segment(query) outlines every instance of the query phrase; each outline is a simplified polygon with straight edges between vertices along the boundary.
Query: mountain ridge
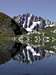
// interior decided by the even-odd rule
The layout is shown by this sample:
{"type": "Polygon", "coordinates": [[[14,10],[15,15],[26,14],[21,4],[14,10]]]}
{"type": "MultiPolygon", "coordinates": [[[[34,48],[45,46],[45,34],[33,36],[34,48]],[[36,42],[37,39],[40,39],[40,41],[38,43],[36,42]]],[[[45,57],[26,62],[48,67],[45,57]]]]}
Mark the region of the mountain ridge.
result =
{"type": "Polygon", "coordinates": [[[53,22],[48,19],[43,18],[40,16],[34,16],[33,14],[27,13],[26,14],[18,15],[19,16],[14,16],[13,20],[14,19],[18,24],[22,24],[21,25],[26,31],[30,32],[34,30],[38,30],[37,31],[40,29],[46,28],[50,26],[50,28],[53,24],[54,26],[54,22],[53,22]]]}

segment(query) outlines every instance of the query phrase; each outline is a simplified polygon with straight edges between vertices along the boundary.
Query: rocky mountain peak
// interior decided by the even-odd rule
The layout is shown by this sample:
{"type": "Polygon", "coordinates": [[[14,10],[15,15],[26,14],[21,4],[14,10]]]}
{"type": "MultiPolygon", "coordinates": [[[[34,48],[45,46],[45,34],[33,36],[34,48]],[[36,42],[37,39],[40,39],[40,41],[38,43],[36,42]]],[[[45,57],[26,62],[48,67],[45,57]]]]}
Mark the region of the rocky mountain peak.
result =
{"type": "Polygon", "coordinates": [[[49,19],[45,19],[40,16],[35,16],[32,14],[29,13],[20,15],[14,17],[14,20],[20,25],[27,31],[30,32],[34,30],[38,30],[37,31],[41,29],[45,28],[51,25],[52,25],[52,23],[49,19]]]}

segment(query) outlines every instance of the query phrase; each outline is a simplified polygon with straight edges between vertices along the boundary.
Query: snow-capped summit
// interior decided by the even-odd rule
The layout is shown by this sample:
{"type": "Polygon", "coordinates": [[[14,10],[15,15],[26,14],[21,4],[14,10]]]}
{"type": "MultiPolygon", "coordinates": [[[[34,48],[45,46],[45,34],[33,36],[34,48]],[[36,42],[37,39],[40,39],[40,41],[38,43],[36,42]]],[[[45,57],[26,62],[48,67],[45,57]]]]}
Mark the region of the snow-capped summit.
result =
{"type": "MultiPolygon", "coordinates": [[[[35,30],[39,31],[37,30],[42,29],[48,27],[49,25],[53,25],[51,24],[51,20],[50,22],[48,18],[47,20],[39,16],[39,17],[33,15],[33,14],[28,13],[26,14],[25,14],[14,17],[14,20],[20,25],[27,31],[30,32],[34,30],[35,30]]],[[[51,27],[52,26],[50,26],[50,27],[51,27]]]]}

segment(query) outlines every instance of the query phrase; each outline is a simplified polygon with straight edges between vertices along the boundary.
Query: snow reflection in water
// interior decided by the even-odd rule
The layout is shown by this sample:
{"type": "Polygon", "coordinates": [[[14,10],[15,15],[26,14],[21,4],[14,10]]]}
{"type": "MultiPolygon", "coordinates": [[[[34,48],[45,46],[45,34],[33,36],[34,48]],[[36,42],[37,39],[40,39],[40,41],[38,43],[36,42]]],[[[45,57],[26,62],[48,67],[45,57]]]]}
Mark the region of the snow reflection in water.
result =
{"type": "Polygon", "coordinates": [[[19,63],[25,63],[29,64],[30,63],[34,63],[34,61],[40,60],[46,57],[48,58],[48,57],[53,55],[56,54],[55,51],[47,50],[43,48],[32,46],[29,44],[24,44],[15,42],[14,47],[13,45],[12,49],[8,50],[4,51],[6,50],[0,51],[0,64],[6,63],[7,61],[11,60],[11,58],[19,63]]]}
{"type": "Polygon", "coordinates": [[[40,60],[46,57],[53,56],[51,55],[56,54],[54,51],[49,50],[49,51],[45,49],[38,47],[31,46],[26,44],[21,44],[20,46],[20,43],[17,43],[15,44],[18,50],[18,51],[14,57],[14,59],[18,61],[20,63],[34,63],[34,61],[40,60]]]}

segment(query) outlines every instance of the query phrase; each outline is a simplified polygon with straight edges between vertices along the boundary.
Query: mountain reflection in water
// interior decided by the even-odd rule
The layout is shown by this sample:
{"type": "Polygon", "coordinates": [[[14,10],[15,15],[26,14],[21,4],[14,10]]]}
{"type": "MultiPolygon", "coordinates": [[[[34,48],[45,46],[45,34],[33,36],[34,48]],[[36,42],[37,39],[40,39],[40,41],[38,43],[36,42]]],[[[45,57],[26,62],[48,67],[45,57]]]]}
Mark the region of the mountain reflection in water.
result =
{"type": "Polygon", "coordinates": [[[3,64],[12,59],[18,62],[19,63],[28,63],[26,64],[30,63],[34,63],[34,61],[40,60],[46,57],[48,58],[48,57],[53,55],[56,54],[55,51],[47,50],[46,49],[35,46],[31,46],[30,44],[23,44],[19,42],[20,43],[15,42],[13,46],[12,44],[12,48],[9,50],[0,50],[0,64],[3,64]]]}

